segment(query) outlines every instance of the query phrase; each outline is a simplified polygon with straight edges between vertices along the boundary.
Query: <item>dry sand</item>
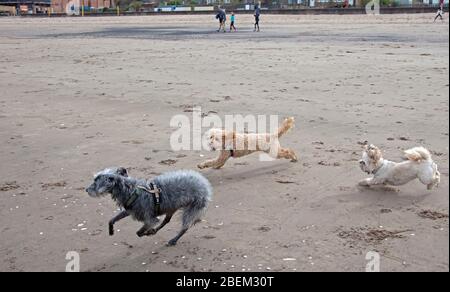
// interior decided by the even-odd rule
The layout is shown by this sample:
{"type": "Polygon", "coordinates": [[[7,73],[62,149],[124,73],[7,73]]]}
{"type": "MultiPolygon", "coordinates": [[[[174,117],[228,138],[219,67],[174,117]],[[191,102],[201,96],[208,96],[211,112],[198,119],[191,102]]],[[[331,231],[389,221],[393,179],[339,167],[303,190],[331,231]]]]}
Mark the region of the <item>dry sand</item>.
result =
{"type": "Polygon", "coordinates": [[[381,271],[449,271],[448,166],[449,126],[449,22],[432,24],[433,14],[416,15],[352,16],[262,16],[261,21],[262,33],[252,33],[251,16],[237,15],[238,34],[215,33],[217,23],[213,16],[178,16],[38,19],[0,18],[0,158],[0,271],[64,271],[67,251],[81,252],[81,271],[259,271],[365,271],[365,253],[375,250],[381,253],[381,271]],[[108,236],[107,223],[116,208],[109,198],[97,200],[88,197],[84,189],[91,181],[93,172],[108,166],[126,166],[133,176],[149,178],[164,171],[192,167],[213,153],[193,151],[174,152],[169,149],[170,118],[193,105],[201,105],[204,111],[215,111],[219,114],[275,114],[296,117],[297,127],[283,138],[283,144],[297,150],[300,159],[297,164],[286,161],[259,162],[257,154],[229,162],[223,170],[202,170],[215,187],[215,196],[203,222],[191,229],[175,248],[164,245],[179,229],[179,217],[155,236],[141,239],[134,235],[140,224],[128,219],[115,225],[120,231],[113,237],[108,236]],[[358,169],[361,142],[366,140],[380,146],[388,159],[399,160],[403,149],[422,144],[432,151],[442,173],[442,183],[440,189],[429,191],[417,181],[396,189],[359,189],[355,183],[367,176],[358,169]],[[166,159],[177,160],[173,165],[159,164],[166,159]]]}

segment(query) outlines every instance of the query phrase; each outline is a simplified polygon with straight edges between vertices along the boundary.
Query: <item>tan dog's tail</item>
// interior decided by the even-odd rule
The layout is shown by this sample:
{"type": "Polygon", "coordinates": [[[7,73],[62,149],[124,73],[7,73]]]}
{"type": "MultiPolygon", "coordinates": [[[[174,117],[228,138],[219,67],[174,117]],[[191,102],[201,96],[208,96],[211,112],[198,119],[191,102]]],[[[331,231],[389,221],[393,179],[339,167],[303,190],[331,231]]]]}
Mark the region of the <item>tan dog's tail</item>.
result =
{"type": "Polygon", "coordinates": [[[419,162],[426,161],[430,161],[432,160],[430,152],[425,148],[423,147],[415,147],[404,151],[404,153],[406,158],[411,161],[419,162]]]}
{"type": "Polygon", "coordinates": [[[292,117],[290,117],[285,119],[280,127],[279,127],[277,135],[280,137],[286,133],[291,129],[293,128],[295,124],[295,119],[292,117]]]}

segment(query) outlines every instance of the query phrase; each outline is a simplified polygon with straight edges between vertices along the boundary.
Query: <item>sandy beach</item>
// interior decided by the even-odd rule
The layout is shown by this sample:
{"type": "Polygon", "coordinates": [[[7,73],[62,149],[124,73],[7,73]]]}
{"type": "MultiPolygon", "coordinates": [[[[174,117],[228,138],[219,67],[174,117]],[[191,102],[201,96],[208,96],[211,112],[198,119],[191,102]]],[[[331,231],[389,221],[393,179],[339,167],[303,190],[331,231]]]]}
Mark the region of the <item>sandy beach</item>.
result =
{"type": "Polygon", "coordinates": [[[449,194],[448,190],[449,140],[449,23],[433,23],[433,14],[381,15],[324,16],[265,15],[261,16],[261,32],[254,34],[251,15],[237,15],[237,33],[216,33],[218,24],[213,15],[74,18],[0,18],[0,158],[0,271],[65,271],[68,251],[79,252],[82,271],[365,271],[367,252],[375,251],[381,254],[381,271],[449,271],[449,194]],[[283,145],[295,149],[299,157],[297,164],[282,160],[263,162],[255,155],[229,161],[222,170],[200,170],[214,186],[214,197],[202,222],[194,226],[174,248],[164,245],[180,228],[179,215],[154,237],[138,238],[135,233],[141,224],[128,219],[117,223],[114,237],[108,235],[108,221],[118,209],[109,197],[94,200],[83,191],[92,181],[92,174],[106,167],[123,166],[135,177],[150,178],[167,171],[178,169],[195,169],[198,163],[216,154],[204,151],[172,151],[169,141],[174,130],[169,123],[173,116],[181,114],[191,117],[190,108],[200,105],[203,112],[223,116],[232,114],[294,116],[297,126],[282,138],[283,145]],[[441,186],[429,192],[418,180],[396,188],[359,188],[356,183],[367,176],[358,167],[363,141],[377,144],[388,160],[401,161],[403,150],[416,146],[429,148],[442,174],[441,186]]]}

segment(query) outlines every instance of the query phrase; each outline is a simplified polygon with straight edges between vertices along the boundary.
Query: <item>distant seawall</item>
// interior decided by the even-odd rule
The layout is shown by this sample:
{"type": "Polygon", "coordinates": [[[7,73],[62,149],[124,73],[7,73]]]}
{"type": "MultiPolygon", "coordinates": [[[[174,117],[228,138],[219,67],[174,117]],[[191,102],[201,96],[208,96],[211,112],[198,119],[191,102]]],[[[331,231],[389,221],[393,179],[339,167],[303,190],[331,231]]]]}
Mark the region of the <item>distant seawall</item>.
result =
{"type": "MultiPolygon", "coordinates": [[[[359,8],[316,8],[294,9],[277,9],[263,10],[261,14],[288,15],[319,15],[323,14],[344,15],[350,14],[357,15],[366,13],[364,7],[359,8]]],[[[420,13],[435,13],[438,9],[435,7],[381,7],[380,14],[397,14],[420,13]]],[[[151,15],[157,16],[158,15],[191,15],[214,14],[214,11],[179,11],[177,12],[121,12],[119,16],[128,16],[151,15]]],[[[117,13],[111,13],[85,13],[85,17],[117,16],[117,13]]],[[[20,16],[24,17],[49,17],[47,14],[28,14],[20,16]]],[[[235,10],[235,14],[253,14],[253,11],[235,10]]],[[[65,14],[61,13],[59,14],[52,14],[50,17],[69,17],[65,14]]],[[[69,16],[72,17],[82,17],[80,16],[69,16]]]]}

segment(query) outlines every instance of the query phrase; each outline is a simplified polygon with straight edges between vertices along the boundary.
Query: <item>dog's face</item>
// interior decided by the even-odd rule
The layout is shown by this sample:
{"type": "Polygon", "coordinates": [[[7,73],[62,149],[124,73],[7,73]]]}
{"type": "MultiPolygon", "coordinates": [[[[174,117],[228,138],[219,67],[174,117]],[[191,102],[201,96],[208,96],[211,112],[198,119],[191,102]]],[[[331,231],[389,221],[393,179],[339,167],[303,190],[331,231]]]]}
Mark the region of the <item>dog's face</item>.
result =
{"type": "Polygon", "coordinates": [[[374,172],[380,165],[382,158],[382,153],[380,149],[374,145],[370,144],[372,145],[365,145],[364,148],[362,155],[362,159],[359,161],[360,167],[362,171],[370,174],[374,172]]]}
{"type": "Polygon", "coordinates": [[[111,192],[120,178],[120,176],[125,177],[129,177],[126,169],[122,167],[117,168],[108,168],[98,173],[94,176],[94,181],[85,191],[92,197],[100,197],[111,193],[111,192]]]}
{"type": "Polygon", "coordinates": [[[118,176],[114,174],[100,174],[94,178],[94,182],[86,189],[86,192],[92,197],[99,197],[104,196],[111,193],[113,189],[116,185],[118,178],[118,176]]]}
{"type": "Polygon", "coordinates": [[[207,131],[204,136],[205,147],[209,150],[211,151],[215,151],[219,150],[223,148],[222,135],[223,137],[223,130],[214,128],[207,131]]]}

